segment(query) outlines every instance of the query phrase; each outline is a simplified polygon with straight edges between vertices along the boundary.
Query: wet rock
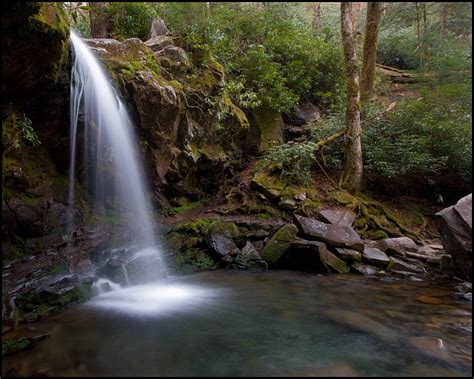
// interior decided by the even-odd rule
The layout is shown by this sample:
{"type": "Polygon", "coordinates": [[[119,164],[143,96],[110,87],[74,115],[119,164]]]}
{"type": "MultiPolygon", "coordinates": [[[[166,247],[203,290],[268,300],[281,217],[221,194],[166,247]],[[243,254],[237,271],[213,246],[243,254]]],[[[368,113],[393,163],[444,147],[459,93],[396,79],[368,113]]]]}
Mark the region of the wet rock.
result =
{"type": "Polygon", "coordinates": [[[355,231],[351,228],[346,226],[340,226],[328,224],[310,218],[294,215],[295,222],[299,230],[302,234],[311,238],[320,240],[332,246],[352,248],[358,250],[363,250],[364,246],[362,241],[355,231]]]}
{"type": "Polygon", "coordinates": [[[205,237],[205,241],[211,250],[215,252],[219,256],[224,256],[233,253],[240,251],[232,238],[237,237],[238,233],[236,226],[232,223],[226,224],[219,220],[217,220],[210,224],[206,231],[205,237]]]}
{"type": "Polygon", "coordinates": [[[369,265],[357,262],[357,263],[352,264],[351,267],[358,272],[365,275],[375,275],[379,274],[380,270],[379,268],[369,265]]]}
{"type": "Polygon", "coordinates": [[[390,269],[393,271],[393,270],[410,271],[414,273],[422,273],[426,270],[422,267],[407,263],[401,260],[394,257],[391,258],[391,259],[393,263],[390,269]]]}
{"type": "Polygon", "coordinates": [[[422,352],[432,357],[440,359],[451,363],[453,362],[453,358],[449,350],[447,343],[442,339],[437,337],[425,336],[420,336],[418,337],[410,337],[409,340],[410,344],[422,352]]]}
{"type": "Polygon", "coordinates": [[[43,340],[51,335],[49,332],[36,330],[37,329],[30,327],[18,329],[15,330],[11,329],[3,333],[3,327],[2,330],[2,356],[6,356],[31,348],[39,341],[43,340]]]}
{"type": "Polygon", "coordinates": [[[416,252],[417,254],[426,255],[434,255],[438,254],[443,250],[438,249],[434,249],[429,246],[425,245],[418,248],[416,252]]]}
{"type": "Polygon", "coordinates": [[[318,215],[326,222],[334,225],[351,227],[353,223],[357,216],[352,212],[344,209],[327,209],[319,212],[318,215]]]}
{"type": "Polygon", "coordinates": [[[71,305],[86,301],[91,297],[92,292],[91,288],[93,282],[92,278],[88,278],[80,279],[76,277],[69,277],[61,280],[50,285],[43,289],[30,290],[19,295],[15,298],[15,303],[20,312],[20,319],[29,322],[35,321],[71,305]]]}
{"type": "Polygon", "coordinates": [[[442,241],[447,252],[452,255],[456,267],[459,275],[463,278],[468,278],[472,277],[472,193],[459,200],[454,206],[452,206],[444,209],[436,214],[436,218],[442,241]]]}
{"type": "Polygon", "coordinates": [[[397,331],[382,324],[372,318],[359,313],[355,312],[338,309],[339,310],[327,310],[322,312],[332,319],[331,320],[354,329],[362,331],[376,336],[384,341],[393,342],[398,341],[400,338],[397,331]]]}
{"type": "Polygon", "coordinates": [[[362,255],[359,251],[351,249],[340,248],[336,248],[336,250],[338,254],[343,260],[350,261],[359,261],[362,259],[362,255]]]}
{"type": "Polygon", "coordinates": [[[295,225],[291,224],[287,224],[283,226],[272,236],[263,249],[261,253],[262,258],[269,262],[274,263],[282,256],[289,247],[296,234],[298,230],[295,225]]]}
{"type": "Polygon", "coordinates": [[[443,303],[441,299],[435,297],[424,295],[421,295],[417,296],[416,300],[425,304],[438,305],[442,304],[443,303]]]}
{"type": "Polygon", "coordinates": [[[365,247],[363,253],[363,258],[370,263],[371,263],[378,267],[385,269],[391,263],[391,259],[383,252],[377,248],[365,247]]]}

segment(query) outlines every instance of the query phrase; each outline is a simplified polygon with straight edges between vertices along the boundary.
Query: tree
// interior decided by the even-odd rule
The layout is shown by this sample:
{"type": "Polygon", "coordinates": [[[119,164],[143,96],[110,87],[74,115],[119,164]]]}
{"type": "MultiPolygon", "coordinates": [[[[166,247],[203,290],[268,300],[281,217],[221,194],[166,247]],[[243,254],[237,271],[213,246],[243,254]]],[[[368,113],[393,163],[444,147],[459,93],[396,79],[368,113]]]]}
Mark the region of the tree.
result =
{"type": "Polygon", "coordinates": [[[361,141],[360,101],[359,75],[358,70],[354,35],[352,27],[352,3],[348,2],[341,2],[341,32],[345,66],[346,70],[347,103],[346,108],[346,124],[345,137],[346,141],[345,152],[345,162],[343,172],[340,179],[340,186],[353,193],[359,192],[361,188],[363,172],[363,167],[361,141]]]}
{"type": "Polygon", "coordinates": [[[369,2],[367,6],[367,13],[364,38],[363,51],[363,56],[360,88],[362,100],[367,100],[371,98],[373,91],[375,75],[375,71],[379,30],[381,15],[381,2],[369,2]]]}
{"type": "Polygon", "coordinates": [[[108,3],[106,2],[89,2],[89,8],[90,6],[89,13],[90,20],[91,38],[104,38],[108,37],[108,24],[106,10],[108,3]]]}
{"type": "Polygon", "coordinates": [[[321,3],[319,2],[316,2],[312,3],[313,16],[312,21],[312,30],[313,32],[317,32],[321,31],[322,26],[321,9],[321,3]]]}

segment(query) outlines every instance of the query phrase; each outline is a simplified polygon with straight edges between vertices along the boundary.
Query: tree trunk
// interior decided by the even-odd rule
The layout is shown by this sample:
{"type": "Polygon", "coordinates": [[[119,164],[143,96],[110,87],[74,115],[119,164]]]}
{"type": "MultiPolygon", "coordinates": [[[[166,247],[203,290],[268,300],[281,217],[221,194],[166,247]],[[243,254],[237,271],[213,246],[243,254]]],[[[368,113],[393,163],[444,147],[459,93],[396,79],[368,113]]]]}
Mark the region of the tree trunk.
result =
{"type": "Polygon", "coordinates": [[[419,45],[421,40],[420,31],[420,10],[419,3],[417,2],[415,2],[416,20],[416,25],[417,39],[419,45]]]}
{"type": "Polygon", "coordinates": [[[106,14],[106,8],[109,2],[89,2],[89,8],[90,6],[89,14],[90,20],[91,38],[104,38],[108,37],[108,26],[106,14]]]}
{"type": "Polygon", "coordinates": [[[369,2],[367,6],[367,13],[364,38],[363,53],[360,88],[362,100],[368,100],[372,97],[374,86],[375,72],[377,51],[378,37],[381,15],[381,3],[377,2],[369,2]]]}
{"type": "Polygon", "coordinates": [[[355,34],[359,31],[360,27],[360,16],[362,3],[360,2],[353,2],[353,8],[352,25],[352,29],[354,34],[355,34]]]}
{"type": "Polygon", "coordinates": [[[361,141],[360,104],[360,99],[359,78],[354,37],[352,27],[352,3],[348,2],[341,2],[341,31],[346,73],[347,98],[346,119],[346,130],[345,137],[346,141],[344,170],[340,179],[340,186],[353,193],[359,192],[361,188],[363,168],[361,141]]]}
{"type": "Polygon", "coordinates": [[[316,2],[312,4],[313,12],[312,27],[312,31],[315,32],[320,32],[322,28],[321,8],[321,4],[320,2],[316,2]]]}
{"type": "Polygon", "coordinates": [[[444,36],[446,25],[446,20],[448,13],[448,9],[449,3],[444,2],[440,4],[441,8],[440,19],[440,38],[443,38],[444,36]]]}

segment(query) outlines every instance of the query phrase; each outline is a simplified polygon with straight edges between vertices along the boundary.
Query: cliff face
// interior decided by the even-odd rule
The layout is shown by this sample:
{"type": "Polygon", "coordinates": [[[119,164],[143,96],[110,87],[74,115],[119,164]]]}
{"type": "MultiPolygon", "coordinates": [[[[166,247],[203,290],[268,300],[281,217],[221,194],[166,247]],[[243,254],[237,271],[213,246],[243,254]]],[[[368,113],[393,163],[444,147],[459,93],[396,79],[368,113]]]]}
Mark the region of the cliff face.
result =
{"type": "MultiPolygon", "coordinates": [[[[145,42],[135,38],[121,42],[109,39],[93,39],[86,41],[104,65],[117,91],[128,108],[137,132],[145,168],[153,191],[151,197],[160,207],[179,206],[217,192],[226,179],[233,177],[264,144],[266,136],[274,134],[265,123],[265,129],[233,103],[226,88],[226,79],[223,67],[204,49],[179,47],[176,37],[164,34],[145,42]]],[[[69,23],[66,15],[59,5],[48,3],[18,3],[6,7],[2,17],[2,46],[4,54],[2,68],[2,109],[3,159],[2,176],[4,187],[2,195],[3,237],[11,254],[19,250],[27,251],[25,239],[64,234],[68,215],[69,123],[69,96],[72,55],[69,44],[69,23]],[[41,144],[32,143],[31,132],[36,135],[41,144]]],[[[88,225],[92,216],[87,199],[88,195],[78,179],[75,219],[88,225]]],[[[274,127],[282,128],[277,121],[274,127]]]]}
{"type": "Polygon", "coordinates": [[[245,138],[249,129],[249,124],[244,112],[235,105],[225,91],[225,74],[221,65],[216,62],[211,55],[200,52],[186,52],[180,47],[170,44],[159,50],[152,40],[144,43],[138,39],[130,39],[123,42],[107,39],[92,39],[87,42],[106,67],[128,107],[136,126],[146,164],[153,182],[153,187],[162,204],[175,203],[182,197],[194,200],[217,190],[219,182],[231,174],[232,167],[239,164],[246,151],[245,138]]]}

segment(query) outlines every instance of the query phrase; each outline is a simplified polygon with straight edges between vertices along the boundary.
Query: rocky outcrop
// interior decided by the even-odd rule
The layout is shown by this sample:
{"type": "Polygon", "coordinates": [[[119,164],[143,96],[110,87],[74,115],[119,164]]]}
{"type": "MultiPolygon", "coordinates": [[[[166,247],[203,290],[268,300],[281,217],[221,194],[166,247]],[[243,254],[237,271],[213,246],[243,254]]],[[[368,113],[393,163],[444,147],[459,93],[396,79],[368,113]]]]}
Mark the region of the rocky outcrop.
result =
{"type": "Polygon", "coordinates": [[[452,256],[457,269],[459,273],[463,278],[472,279],[472,193],[461,199],[454,205],[444,209],[436,214],[437,222],[443,244],[446,249],[452,256]]]}
{"type": "Polygon", "coordinates": [[[160,34],[143,43],[135,38],[120,42],[109,39],[94,39],[86,41],[101,60],[117,83],[134,119],[141,141],[142,148],[160,203],[165,206],[170,202],[175,205],[178,198],[188,197],[194,200],[216,191],[220,182],[232,175],[233,166],[237,164],[247,147],[245,141],[249,128],[249,123],[243,111],[237,107],[223,90],[225,75],[223,68],[211,55],[200,51],[186,51],[176,44],[179,40],[168,35],[160,34]]]}

